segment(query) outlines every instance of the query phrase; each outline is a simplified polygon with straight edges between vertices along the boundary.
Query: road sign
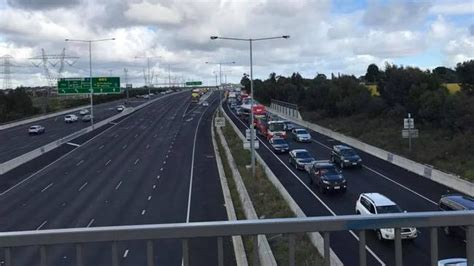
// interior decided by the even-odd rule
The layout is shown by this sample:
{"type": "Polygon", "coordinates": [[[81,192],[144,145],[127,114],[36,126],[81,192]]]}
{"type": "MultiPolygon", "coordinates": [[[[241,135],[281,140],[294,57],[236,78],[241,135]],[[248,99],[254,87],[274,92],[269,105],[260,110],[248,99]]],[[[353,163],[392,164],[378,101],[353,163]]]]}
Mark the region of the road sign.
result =
{"type": "MultiPolygon", "coordinates": [[[[245,133],[246,137],[246,139],[248,142],[251,138],[251,134],[250,129],[246,129],[246,135],[245,133]]],[[[254,129],[254,138],[256,141],[257,139],[257,135],[255,133],[256,133],[254,129]]]]}
{"type": "MultiPolygon", "coordinates": [[[[247,140],[243,142],[243,148],[249,150],[250,150],[251,147],[250,146],[251,142],[250,144],[250,141],[247,140]]],[[[255,149],[258,149],[259,147],[259,142],[258,140],[254,140],[254,145],[255,149]]]]}
{"type": "Polygon", "coordinates": [[[410,136],[411,134],[411,138],[418,138],[419,134],[419,133],[418,129],[406,129],[402,130],[402,137],[405,138],[410,138],[410,136]]]}
{"type": "Polygon", "coordinates": [[[192,81],[184,83],[187,85],[185,86],[198,86],[202,85],[202,81],[192,81]]]}
{"type": "Polygon", "coordinates": [[[407,129],[413,129],[414,127],[414,119],[412,118],[404,118],[404,128],[407,129]]]}
{"type": "Polygon", "coordinates": [[[224,127],[225,125],[225,118],[223,117],[216,117],[215,120],[215,126],[218,127],[224,127]]]}
{"type": "MultiPolygon", "coordinates": [[[[62,78],[58,80],[58,94],[90,94],[90,78],[62,78]]],[[[106,94],[119,93],[121,92],[120,85],[120,77],[93,77],[92,80],[93,94],[106,94]]]]}

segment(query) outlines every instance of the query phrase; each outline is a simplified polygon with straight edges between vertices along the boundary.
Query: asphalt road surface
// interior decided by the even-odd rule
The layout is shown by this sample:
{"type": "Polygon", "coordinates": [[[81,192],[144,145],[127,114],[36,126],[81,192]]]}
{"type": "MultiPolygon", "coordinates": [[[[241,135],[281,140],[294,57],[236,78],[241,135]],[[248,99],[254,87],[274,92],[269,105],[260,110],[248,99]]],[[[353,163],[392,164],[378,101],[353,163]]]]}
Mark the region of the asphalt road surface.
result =
{"type": "MultiPolygon", "coordinates": [[[[343,174],[348,182],[347,192],[343,194],[336,193],[322,194],[309,183],[309,178],[304,171],[296,170],[288,162],[288,154],[273,154],[267,141],[260,137],[260,143],[259,153],[307,216],[322,216],[355,214],[355,203],[361,193],[370,192],[380,192],[397,203],[401,208],[409,212],[438,211],[437,203],[442,195],[452,190],[446,187],[398,167],[361,151],[357,151],[363,159],[363,168],[344,169],[343,174]]],[[[430,244],[429,229],[423,228],[418,228],[420,232],[416,240],[403,240],[403,259],[404,265],[430,265],[430,244]]],[[[358,265],[358,239],[355,232],[338,232],[331,234],[331,247],[345,265],[358,265]]],[[[394,241],[379,242],[374,232],[366,232],[367,248],[367,260],[369,265],[395,265],[394,241]]],[[[310,130],[313,139],[312,143],[299,143],[289,140],[290,149],[305,148],[318,160],[330,160],[330,147],[342,143],[310,130]]],[[[465,257],[466,245],[462,239],[446,237],[440,229],[438,234],[439,258],[465,257]]],[[[248,124],[239,119],[225,104],[223,106],[227,114],[244,134],[248,124]]]]}
{"type": "MultiPolygon", "coordinates": [[[[160,100],[129,116],[64,157],[0,197],[0,227],[2,231],[41,230],[45,229],[167,223],[177,223],[218,220],[227,220],[226,212],[210,135],[211,117],[217,105],[217,93],[211,96],[209,107],[190,105],[190,93],[182,93],[160,100]]],[[[194,239],[189,241],[191,265],[217,265],[217,239],[194,239]]],[[[181,265],[182,260],[180,240],[154,240],[155,265],[181,265]]],[[[146,265],[146,242],[126,241],[118,243],[120,265],[146,265]]],[[[111,265],[111,242],[84,245],[85,265],[111,265]]],[[[48,265],[75,265],[75,251],[73,245],[66,247],[48,247],[48,265]]],[[[14,265],[39,265],[38,249],[34,247],[13,249],[14,265]]],[[[224,246],[225,265],[235,265],[230,239],[225,239],[224,246]]],[[[0,252],[0,263],[3,258],[0,252]]]]}
{"type": "MultiPolygon", "coordinates": [[[[90,126],[91,122],[82,122],[78,110],[76,114],[79,118],[78,122],[70,123],[64,123],[64,115],[57,116],[50,118],[2,130],[0,130],[0,163],[7,161],[35,149],[73,133],[83,128],[90,126]],[[45,134],[28,136],[28,128],[32,125],[39,125],[45,126],[45,134]]],[[[94,105],[94,122],[98,122],[114,115],[118,113],[116,109],[117,105],[123,104],[124,100],[116,101],[94,105]]],[[[131,99],[127,105],[127,107],[132,107],[137,106],[147,101],[143,99],[131,99]]]]}

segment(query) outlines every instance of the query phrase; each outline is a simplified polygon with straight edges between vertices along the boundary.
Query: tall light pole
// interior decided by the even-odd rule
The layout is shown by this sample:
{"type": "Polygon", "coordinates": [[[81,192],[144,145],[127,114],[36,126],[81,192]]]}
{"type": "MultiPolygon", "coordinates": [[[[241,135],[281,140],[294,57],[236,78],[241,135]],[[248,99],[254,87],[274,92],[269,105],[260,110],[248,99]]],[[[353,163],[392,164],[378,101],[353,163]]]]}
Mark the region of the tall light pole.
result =
{"type": "Polygon", "coordinates": [[[287,39],[291,37],[288,35],[281,36],[274,37],[258,38],[241,38],[225,37],[211,36],[210,39],[213,40],[220,39],[227,40],[240,41],[244,41],[249,42],[250,52],[250,77],[251,93],[250,91],[251,97],[251,113],[250,126],[249,126],[251,134],[250,133],[251,141],[250,139],[251,158],[251,162],[252,176],[255,177],[255,151],[254,138],[255,140],[254,123],[253,106],[254,102],[253,85],[253,57],[252,46],[254,41],[260,41],[278,39],[287,39]]]}
{"type": "Polygon", "coordinates": [[[219,80],[221,87],[222,85],[222,65],[225,64],[223,65],[228,65],[235,64],[235,61],[231,61],[233,62],[205,62],[206,64],[210,64],[219,65],[219,80]]]}
{"type": "Polygon", "coordinates": [[[89,45],[89,63],[90,71],[89,75],[90,81],[90,102],[91,108],[90,106],[91,112],[91,124],[92,128],[94,127],[94,123],[93,104],[93,96],[92,77],[92,51],[91,47],[93,42],[98,42],[115,40],[115,38],[110,38],[106,39],[94,39],[90,40],[72,39],[65,39],[66,42],[79,42],[88,43],[89,45]]]}
{"type": "Polygon", "coordinates": [[[151,57],[147,56],[137,56],[133,57],[136,59],[145,58],[147,59],[147,77],[146,79],[148,84],[145,84],[146,87],[148,87],[148,95],[150,95],[150,88],[153,82],[153,78],[151,73],[150,64],[150,60],[154,58],[161,58],[161,56],[155,56],[151,57]]]}

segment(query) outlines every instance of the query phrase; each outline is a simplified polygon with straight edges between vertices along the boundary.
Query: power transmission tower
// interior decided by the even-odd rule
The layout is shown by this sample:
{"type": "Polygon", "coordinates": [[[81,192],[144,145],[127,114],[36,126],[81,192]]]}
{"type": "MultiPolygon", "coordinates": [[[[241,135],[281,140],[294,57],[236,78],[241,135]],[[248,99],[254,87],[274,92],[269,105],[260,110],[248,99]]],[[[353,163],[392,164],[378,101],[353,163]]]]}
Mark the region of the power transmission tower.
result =
{"type": "Polygon", "coordinates": [[[124,68],[124,74],[125,88],[127,100],[128,103],[129,100],[129,95],[128,80],[128,69],[126,68],[124,68]]]}
{"type": "Polygon", "coordinates": [[[11,67],[15,67],[16,66],[12,64],[11,61],[13,58],[13,57],[9,55],[5,55],[1,57],[2,61],[2,63],[0,66],[4,67],[3,68],[3,71],[1,72],[3,76],[3,89],[12,89],[11,78],[11,67]]]}

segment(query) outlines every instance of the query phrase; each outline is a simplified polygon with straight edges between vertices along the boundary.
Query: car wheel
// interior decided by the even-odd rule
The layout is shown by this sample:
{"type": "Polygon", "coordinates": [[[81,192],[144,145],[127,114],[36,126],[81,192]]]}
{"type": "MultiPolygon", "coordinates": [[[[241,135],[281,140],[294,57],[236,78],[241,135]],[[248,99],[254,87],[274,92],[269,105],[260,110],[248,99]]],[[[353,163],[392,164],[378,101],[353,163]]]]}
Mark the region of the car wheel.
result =
{"type": "Polygon", "coordinates": [[[360,211],[358,210],[356,210],[356,214],[359,215],[360,215],[360,211]]]}
{"type": "Polygon", "coordinates": [[[447,236],[451,236],[452,234],[452,233],[449,227],[444,227],[443,230],[445,235],[447,236]]]}
{"type": "Polygon", "coordinates": [[[377,238],[379,241],[383,241],[384,239],[382,236],[382,234],[380,230],[378,230],[376,231],[377,237],[377,238]]]}

